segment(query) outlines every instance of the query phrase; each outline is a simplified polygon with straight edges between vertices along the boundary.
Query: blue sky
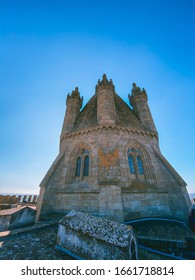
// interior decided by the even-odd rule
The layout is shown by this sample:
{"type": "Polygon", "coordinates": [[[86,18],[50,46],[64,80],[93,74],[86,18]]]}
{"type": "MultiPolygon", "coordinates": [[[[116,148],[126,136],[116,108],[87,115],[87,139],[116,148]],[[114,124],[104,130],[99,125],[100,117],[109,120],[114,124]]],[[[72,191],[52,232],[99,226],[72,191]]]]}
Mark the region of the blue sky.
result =
{"type": "Polygon", "coordinates": [[[1,130],[0,145],[0,192],[29,193],[38,193],[40,182],[58,153],[59,147],[59,138],[65,111],[66,95],[78,86],[85,104],[94,93],[96,82],[105,72],[108,77],[113,79],[117,93],[128,103],[127,95],[131,92],[132,83],[136,82],[138,86],[146,88],[149,100],[149,104],[159,135],[161,151],[166,158],[187,183],[189,192],[195,192],[195,150],[194,146],[195,132],[195,57],[194,53],[195,41],[195,3],[191,0],[178,1],[130,0],[94,0],[70,1],[60,0],[18,1],[0,0],[0,126],[1,130]]]}

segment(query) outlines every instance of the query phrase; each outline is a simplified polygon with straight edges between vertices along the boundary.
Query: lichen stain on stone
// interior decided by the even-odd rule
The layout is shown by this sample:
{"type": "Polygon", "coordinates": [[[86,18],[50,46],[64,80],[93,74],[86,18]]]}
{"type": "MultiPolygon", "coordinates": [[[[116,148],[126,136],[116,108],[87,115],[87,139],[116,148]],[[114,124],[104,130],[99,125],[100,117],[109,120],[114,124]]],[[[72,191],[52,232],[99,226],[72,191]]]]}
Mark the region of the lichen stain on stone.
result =
{"type": "Polygon", "coordinates": [[[100,147],[98,150],[99,162],[99,166],[102,167],[112,167],[117,165],[119,158],[119,152],[117,147],[115,150],[107,152],[108,153],[103,152],[103,151],[100,147]]]}

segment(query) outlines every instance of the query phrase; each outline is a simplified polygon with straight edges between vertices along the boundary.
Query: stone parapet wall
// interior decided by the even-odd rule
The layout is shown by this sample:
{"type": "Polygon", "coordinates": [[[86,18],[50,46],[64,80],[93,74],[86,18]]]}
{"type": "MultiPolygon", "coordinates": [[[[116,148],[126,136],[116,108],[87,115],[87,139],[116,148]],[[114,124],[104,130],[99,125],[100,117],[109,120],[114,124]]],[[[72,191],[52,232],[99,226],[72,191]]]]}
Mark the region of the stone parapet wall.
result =
{"type": "Polygon", "coordinates": [[[35,204],[37,203],[38,195],[25,195],[21,194],[23,195],[0,195],[0,204],[9,204],[24,203],[35,204]]]}
{"type": "Polygon", "coordinates": [[[37,204],[38,196],[39,195],[25,195],[21,194],[23,195],[0,195],[0,210],[3,210],[17,207],[19,205],[33,205],[37,204]]]}

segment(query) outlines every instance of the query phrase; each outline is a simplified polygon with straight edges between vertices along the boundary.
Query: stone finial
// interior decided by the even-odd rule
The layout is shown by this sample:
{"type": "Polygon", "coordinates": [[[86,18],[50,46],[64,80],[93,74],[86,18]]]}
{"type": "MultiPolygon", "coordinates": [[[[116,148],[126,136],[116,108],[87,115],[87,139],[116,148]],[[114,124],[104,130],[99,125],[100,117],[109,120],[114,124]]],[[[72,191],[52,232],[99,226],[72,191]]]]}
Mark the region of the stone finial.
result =
{"type": "Polygon", "coordinates": [[[141,94],[141,90],[140,87],[137,86],[136,83],[131,84],[133,85],[132,91],[132,95],[141,94]]]}
{"type": "Polygon", "coordinates": [[[109,82],[106,75],[107,74],[103,74],[103,76],[101,82],[99,78],[98,81],[98,82],[96,86],[96,91],[99,87],[103,87],[101,86],[106,87],[111,87],[115,92],[115,88],[112,80],[111,78],[109,82]]]}
{"type": "MultiPolygon", "coordinates": [[[[145,89],[143,87],[142,91],[141,88],[136,85],[136,83],[131,84],[133,85],[132,92],[132,97],[138,96],[142,96],[141,95],[145,97],[146,98],[147,98],[147,94],[145,89]]],[[[128,94],[129,100],[131,98],[130,94],[129,96],[128,94]]]]}
{"type": "Polygon", "coordinates": [[[78,87],[75,87],[75,90],[72,91],[72,95],[73,97],[77,97],[81,95],[80,94],[78,90],[78,87]]]}
{"type": "Polygon", "coordinates": [[[79,101],[80,105],[80,109],[82,107],[83,101],[83,97],[80,97],[80,93],[77,86],[76,88],[75,86],[75,90],[73,90],[71,94],[69,93],[68,92],[67,98],[66,102],[67,101],[71,99],[75,99],[73,100],[77,101],[75,100],[79,101]]]}

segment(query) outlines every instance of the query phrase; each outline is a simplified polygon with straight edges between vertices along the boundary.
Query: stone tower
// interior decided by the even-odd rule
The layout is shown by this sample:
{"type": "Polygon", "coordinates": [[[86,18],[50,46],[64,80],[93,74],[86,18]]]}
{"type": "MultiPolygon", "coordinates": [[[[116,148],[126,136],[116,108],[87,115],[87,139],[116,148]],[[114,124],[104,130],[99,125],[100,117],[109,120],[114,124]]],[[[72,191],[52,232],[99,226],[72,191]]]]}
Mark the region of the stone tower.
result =
{"type": "Polygon", "coordinates": [[[105,74],[104,73],[102,81],[98,80],[98,84],[96,85],[97,103],[97,121],[99,125],[104,124],[115,124],[116,122],[116,113],[114,97],[114,86],[112,80],[108,81],[105,74]]]}
{"type": "Polygon", "coordinates": [[[58,155],[40,184],[40,193],[37,206],[37,219],[52,213],[59,213],[66,214],[71,210],[82,211],[87,213],[101,216],[122,222],[128,220],[150,217],[172,218],[182,220],[187,220],[191,203],[186,188],[186,183],[163,156],[160,150],[157,131],[148,104],[148,99],[146,91],[141,89],[134,84],[129,100],[133,110],[116,93],[112,80],[108,80],[104,73],[102,80],[98,80],[94,94],[85,106],[81,109],[83,101],[77,87],[72,93],[68,94],[66,102],[67,106],[62,130],[60,138],[60,149],[58,155]]]}
{"type": "Polygon", "coordinates": [[[132,104],[133,110],[134,112],[141,122],[145,127],[146,128],[154,132],[156,132],[156,129],[152,116],[147,102],[148,100],[147,94],[144,87],[142,91],[139,87],[137,87],[135,83],[133,83],[132,96],[128,95],[131,106],[132,104]]]}
{"type": "Polygon", "coordinates": [[[78,88],[77,86],[73,92],[72,90],[72,93],[67,95],[66,104],[66,112],[62,129],[61,135],[63,136],[63,135],[72,131],[74,127],[75,123],[76,120],[80,112],[80,108],[82,107],[83,100],[84,99],[80,97],[80,94],[78,90],[78,88]]]}

